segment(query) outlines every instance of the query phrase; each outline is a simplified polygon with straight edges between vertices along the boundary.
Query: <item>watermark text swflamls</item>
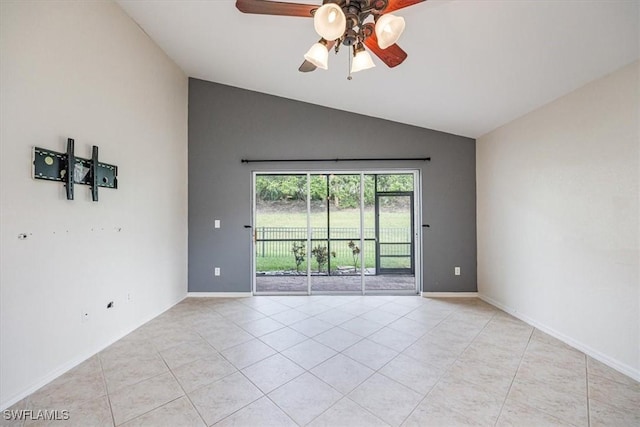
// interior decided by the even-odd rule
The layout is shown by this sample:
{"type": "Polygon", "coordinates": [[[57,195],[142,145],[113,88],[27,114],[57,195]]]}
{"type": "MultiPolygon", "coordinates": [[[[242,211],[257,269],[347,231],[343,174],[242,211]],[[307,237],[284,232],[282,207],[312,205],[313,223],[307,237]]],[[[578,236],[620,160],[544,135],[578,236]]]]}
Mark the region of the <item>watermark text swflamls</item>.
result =
{"type": "Polygon", "coordinates": [[[35,420],[52,421],[60,421],[69,420],[70,416],[68,410],[4,410],[3,413],[4,420],[11,421],[20,420],[31,421],[35,420]]]}

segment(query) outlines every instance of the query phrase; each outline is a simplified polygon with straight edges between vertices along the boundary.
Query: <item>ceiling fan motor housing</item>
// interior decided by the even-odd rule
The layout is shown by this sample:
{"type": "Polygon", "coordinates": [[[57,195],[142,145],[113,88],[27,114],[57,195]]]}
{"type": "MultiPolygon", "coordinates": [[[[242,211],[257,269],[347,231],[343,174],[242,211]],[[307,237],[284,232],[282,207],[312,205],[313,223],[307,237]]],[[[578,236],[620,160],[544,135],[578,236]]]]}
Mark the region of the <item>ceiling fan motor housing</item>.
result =
{"type": "Polygon", "coordinates": [[[342,44],[349,46],[355,45],[358,42],[363,42],[363,40],[372,34],[368,31],[364,31],[365,22],[371,14],[375,20],[379,17],[386,8],[388,4],[388,0],[337,0],[334,2],[340,5],[347,19],[347,25],[345,33],[343,37],[342,44]],[[356,27],[358,31],[353,30],[356,27]]]}
{"type": "Polygon", "coordinates": [[[342,44],[346,46],[351,46],[356,44],[358,40],[358,33],[352,28],[348,28],[350,29],[347,29],[343,37],[343,39],[342,44]]]}

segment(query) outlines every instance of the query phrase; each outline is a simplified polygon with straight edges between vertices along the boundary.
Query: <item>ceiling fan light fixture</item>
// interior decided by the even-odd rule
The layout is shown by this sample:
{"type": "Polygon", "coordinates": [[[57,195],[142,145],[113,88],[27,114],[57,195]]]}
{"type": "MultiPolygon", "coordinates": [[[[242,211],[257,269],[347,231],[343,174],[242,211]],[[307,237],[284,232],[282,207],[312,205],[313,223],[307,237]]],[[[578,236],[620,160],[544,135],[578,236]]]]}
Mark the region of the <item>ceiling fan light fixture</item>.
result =
{"type": "Polygon", "coordinates": [[[325,70],[328,69],[328,50],[325,43],[321,43],[325,40],[321,40],[320,42],[313,44],[304,56],[305,59],[317,67],[325,70]]]}
{"type": "Polygon", "coordinates": [[[353,73],[368,69],[375,67],[375,64],[372,59],[369,53],[364,48],[361,43],[354,49],[354,56],[351,68],[351,73],[353,73]]]}
{"type": "Polygon", "coordinates": [[[385,14],[378,19],[375,25],[375,32],[378,40],[378,44],[381,49],[385,49],[397,42],[405,28],[405,22],[404,18],[389,14],[385,14]]]}
{"type": "Polygon", "coordinates": [[[335,40],[341,37],[345,31],[346,27],[346,17],[340,6],[334,3],[326,3],[319,8],[315,13],[314,18],[314,27],[317,33],[323,38],[327,40],[335,40]]]}

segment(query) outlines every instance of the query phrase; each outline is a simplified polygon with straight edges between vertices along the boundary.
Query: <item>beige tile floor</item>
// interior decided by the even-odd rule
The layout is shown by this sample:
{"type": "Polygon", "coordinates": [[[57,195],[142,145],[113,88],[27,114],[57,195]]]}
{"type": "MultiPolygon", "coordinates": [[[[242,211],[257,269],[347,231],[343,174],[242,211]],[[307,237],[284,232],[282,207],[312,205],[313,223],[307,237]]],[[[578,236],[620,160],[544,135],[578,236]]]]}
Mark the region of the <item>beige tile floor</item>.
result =
{"type": "Polygon", "coordinates": [[[478,299],[429,299],[417,297],[345,296],[318,296],[310,297],[258,297],[238,299],[189,298],[10,408],[15,409],[67,409],[71,419],[57,423],[66,426],[318,426],[456,426],[460,425],[537,426],[565,425],[586,426],[640,426],[640,384],[478,299]]]}

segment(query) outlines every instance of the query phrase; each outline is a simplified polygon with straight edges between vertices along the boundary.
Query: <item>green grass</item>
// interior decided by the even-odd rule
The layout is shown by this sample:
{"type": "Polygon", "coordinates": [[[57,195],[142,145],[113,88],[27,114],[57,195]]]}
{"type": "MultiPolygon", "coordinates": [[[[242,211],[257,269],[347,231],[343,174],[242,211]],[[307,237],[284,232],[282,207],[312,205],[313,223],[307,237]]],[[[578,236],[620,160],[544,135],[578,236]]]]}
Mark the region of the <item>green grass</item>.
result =
{"type": "MultiPolygon", "coordinates": [[[[296,271],[295,261],[293,254],[290,256],[268,256],[264,257],[256,256],[256,271],[296,271]]],[[[331,264],[332,270],[339,266],[344,267],[353,266],[353,258],[346,256],[339,256],[331,258],[331,264]]],[[[395,259],[389,258],[384,260],[384,268],[392,268],[396,267],[400,268],[409,267],[407,258],[403,258],[395,259]]],[[[375,253],[371,252],[368,256],[365,256],[365,268],[375,269],[375,253]]],[[[312,257],[311,262],[311,271],[318,271],[318,266],[316,261],[312,257]]],[[[300,271],[305,274],[307,267],[307,259],[300,265],[300,271]]],[[[323,265],[323,271],[326,271],[327,265],[323,265]]],[[[359,260],[358,261],[358,268],[360,267],[359,260]]]]}
{"type": "MultiPolygon", "coordinates": [[[[280,256],[278,257],[256,257],[257,271],[295,271],[295,261],[293,255],[289,257],[280,256]]],[[[332,257],[331,262],[332,269],[334,269],[338,266],[353,266],[353,260],[346,257],[332,257]]],[[[365,259],[365,266],[368,268],[375,268],[375,260],[373,255],[365,259]]],[[[311,266],[312,271],[318,271],[318,265],[313,258],[311,266]]],[[[307,266],[306,258],[305,261],[301,264],[300,269],[301,272],[306,272],[307,266]]],[[[326,271],[327,266],[326,263],[323,267],[323,271],[326,271]]]]}
{"type": "MultiPolygon", "coordinates": [[[[305,212],[260,212],[258,209],[256,223],[256,227],[307,227],[307,216],[305,212]]],[[[356,209],[339,210],[331,211],[330,222],[330,227],[349,227],[360,228],[360,212],[356,209]]],[[[381,214],[381,227],[395,228],[398,227],[410,227],[410,217],[404,212],[385,212],[381,214]]],[[[311,227],[322,227],[327,225],[327,216],[326,212],[311,212],[311,227]]],[[[365,228],[375,226],[375,215],[373,209],[365,211],[364,221],[365,228]]]]}

